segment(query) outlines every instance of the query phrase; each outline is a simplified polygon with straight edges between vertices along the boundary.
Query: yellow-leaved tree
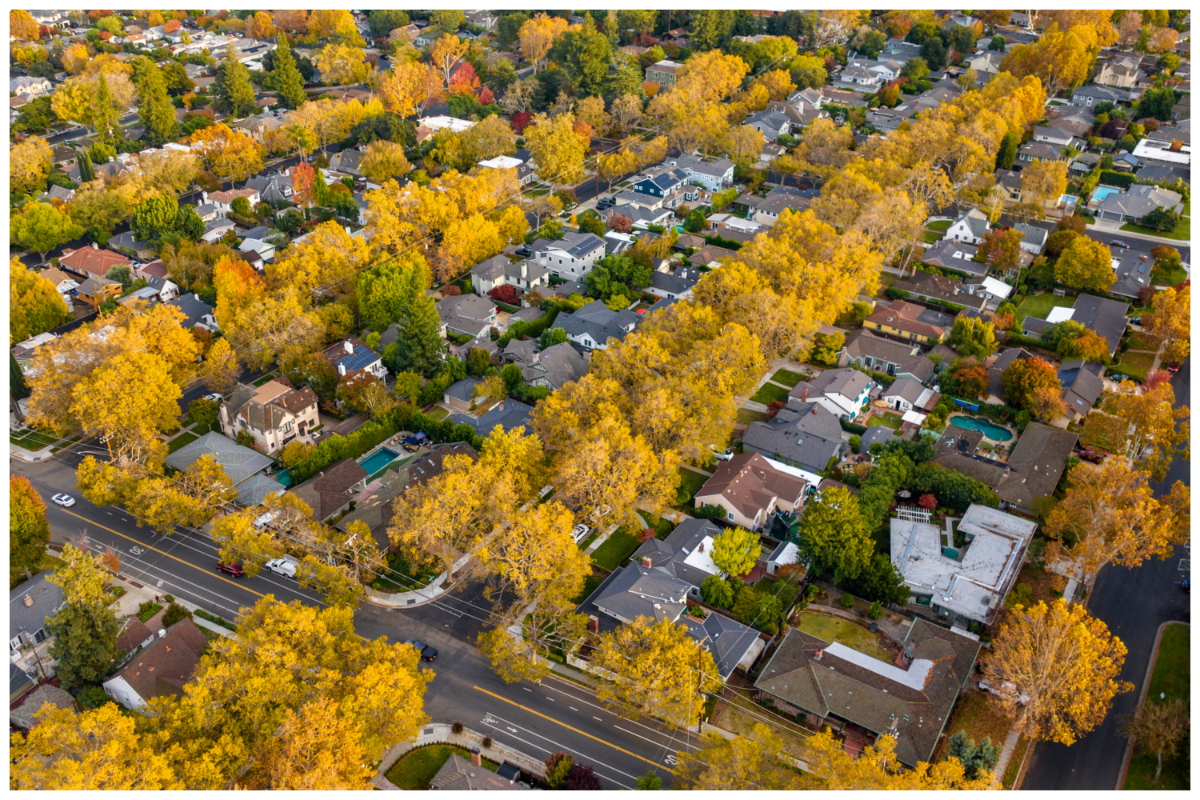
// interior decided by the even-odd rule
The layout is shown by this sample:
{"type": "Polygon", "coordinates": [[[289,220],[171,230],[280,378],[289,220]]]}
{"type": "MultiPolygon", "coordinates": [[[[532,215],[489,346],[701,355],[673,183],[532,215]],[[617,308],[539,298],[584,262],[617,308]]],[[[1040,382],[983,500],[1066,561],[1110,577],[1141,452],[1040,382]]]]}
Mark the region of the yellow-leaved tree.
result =
{"type": "Polygon", "coordinates": [[[792,766],[783,760],[784,745],[780,737],[766,724],[755,723],[749,736],[737,736],[731,739],[712,733],[706,734],[699,749],[680,753],[671,789],[723,791],[734,790],[748,791],[798,789],[800,778],[792,766]]]}
{"type": "Polygon", "coordinates": [[[584,161],[590,144],[589,137],[576,133],[575,116],[571,111],[551,117],[541,113],[535,116],[530,126],[525,131],[526,143],[538,168],[539,176],[553,186],[576,185],[585,175],[584,161]]]}
{"type": "Polygon", "coordinates": [[[810,766],[803,775],[799,788],[822,790],[925,790],[982,790],[990,788],[991,776],[985,774],[972,780],[967,778],[962,763],[952,756],[935,764],[920,762],[911,770],[901,764],[895,754],[896,739],[887,734],[880,736],[873,745],[867,747],[857,756],[847,754],[844,742],[826,729],[804,740],[802,760],[810,766]]]}

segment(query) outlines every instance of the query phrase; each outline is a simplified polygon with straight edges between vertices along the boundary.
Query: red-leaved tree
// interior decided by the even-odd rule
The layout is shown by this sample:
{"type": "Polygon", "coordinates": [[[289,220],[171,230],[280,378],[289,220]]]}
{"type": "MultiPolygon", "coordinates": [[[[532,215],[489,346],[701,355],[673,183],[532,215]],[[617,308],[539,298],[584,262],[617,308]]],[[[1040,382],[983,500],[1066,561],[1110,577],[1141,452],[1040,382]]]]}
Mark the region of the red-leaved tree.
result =
{"type": "Polygon", "coordinates": [[[464,61],[454,72],[448,86],[449,93],[462,96],[473,96],[480,89],[481,83],[472,64],[464,61]]]}
{"type": "Polygon", "coordinates": [[[315,171],[311,165],[305,162],[301,162],[291,169],[291,176],[296,199],[305,207],[310,207],[316,204],[315,171]]]}
{"type": "Polygon", "coordinates": [[[460,287],[453,285],[448,285],[441,290],[444,297],[457,296],[462,294],[462,291],[460,287]]]}
{"type": "Polygon", "coordinates": [[[519,293],[516,287],[509,285],[499,285],[486,293],[493,300],[510,305],[518,305],[520,301],[519,293]]]}
{"type": "Polygon", "coordinates": [[[917,503],[920,507],[931,511],[937,506],[937,498],[932,494],[922,494],[917,503]]]}
{"type": "Polygon", "coordinates": [[[613,213],[608,216],[608,226],[617,232],[629,234],[632,229],[632,219],[621,214],[613,213]]]}
{"type": "Polygon", "coordinates": [[[514,132],[520,134],[530,123],[532,119],[530,112],[519,112],[513,115],[511,122],[511,127],[514,132]]]}
{"type": "Polygon", "coordinates": [[[494,103],[494,95],[490,88],[485,86],[480,89],[478,99],[481,105],[487,106],[494,103]]]}

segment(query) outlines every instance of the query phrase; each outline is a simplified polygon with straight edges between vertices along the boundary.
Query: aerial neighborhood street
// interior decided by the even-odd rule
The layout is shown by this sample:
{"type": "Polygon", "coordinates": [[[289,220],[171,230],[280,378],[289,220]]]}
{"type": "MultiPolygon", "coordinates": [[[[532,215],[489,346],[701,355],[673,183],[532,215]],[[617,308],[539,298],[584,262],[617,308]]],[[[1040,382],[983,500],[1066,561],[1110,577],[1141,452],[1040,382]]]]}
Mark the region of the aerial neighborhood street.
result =
{"type": "Polygon", "coordinates": [[[226,10],[10,11],[10,788],[21,790],[1189,790],[1190,776],[1190,12],[1083,10],[226,10]]]}

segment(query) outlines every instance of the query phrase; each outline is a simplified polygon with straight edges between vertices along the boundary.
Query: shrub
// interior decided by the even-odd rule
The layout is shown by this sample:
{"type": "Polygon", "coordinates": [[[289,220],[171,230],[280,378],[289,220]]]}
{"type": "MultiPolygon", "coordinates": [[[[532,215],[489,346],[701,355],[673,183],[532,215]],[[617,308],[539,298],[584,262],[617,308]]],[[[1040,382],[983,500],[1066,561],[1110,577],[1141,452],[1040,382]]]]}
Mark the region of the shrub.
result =
{"type": "Polygon", "coordinates": [[[494,288],[487,292],[488,297],[496,301],[510,305],[518,305],[520,301],[520,294],[517,289],[513,286],[505,284],[494,288]]]}
{"type": "Polygon", "coordinates": [[[175,602],[170,603],[163,617],[162,622],[163,626],[167,628],[186,618],[191,619],[193,615],[191,611],[175,602]]]}
{"type": "Polygon", "coordinates": [[[450,285],[442,288],[443,297],[458,296],[462,294],[462,290],[459,286],[450,285]]]}
{"type": "Polygon", "coordinates": [[[935,496],[931,494],[922,494],[918,501],[918,505],[922,508],[931,511],[937,506],[937,500],[935,496]]]}
{"type": "Polygon", "coordinates": [[[883,611],[881,601],[874,601],[871,605],[868,611],[868,616],[872,619],[876,620],[882,617],[883,611]]]}
{"type": "Polygon", "coordinates": [[[454,734],[461,734],[464,729],[464,724],[458,721],[453,722],[451,727],[454,734]]]}
{"type": "Polygon", "coordinates": [[[849,594],[843,594],[840,601],[840,605],[844,608],[848,609],[854,606],[854,597],[849,594]]]}
{"type": "Polygon", "coordinates": [[[701,595],[705,602],[718,608],[727,609],[732,607],[734,600],[734,591],[728,581],[716,575],[711,575],[703,581],[701,588],[701,595]]]}
{"type": "Polygon", "coordinates": [[[80,691],[77,697],[79,703],[88,709],[97,709],[104,705],[113,701],[105,691],[100,686],[89,686],[80,691]]]}
{"type": "Polygon", "coordinates": [[[850,438],[849,443],[853,453],[857,454],[859,451],[861,443],[861,437],[858,435],[852,435],[850,438]]]}
{"type": "Polygon", "coordinates": [[[173,603],[175,602],[175,598],[171,595],[167,594],[163,596],[165,600],[169,603],[173,603]]]}

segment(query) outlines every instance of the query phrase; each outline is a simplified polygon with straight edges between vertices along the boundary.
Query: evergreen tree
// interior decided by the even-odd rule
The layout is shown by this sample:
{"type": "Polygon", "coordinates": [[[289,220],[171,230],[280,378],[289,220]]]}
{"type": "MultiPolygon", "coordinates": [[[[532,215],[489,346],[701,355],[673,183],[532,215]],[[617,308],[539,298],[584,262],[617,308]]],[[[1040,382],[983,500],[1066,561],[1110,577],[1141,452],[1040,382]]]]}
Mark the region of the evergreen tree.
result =
{"type": "Polygon", "coordinates": [[[612,70],[605,82],[605,97],[610,100],[628,94],[632,94],[638,97],[643,97],[642,83],[644,78],[642,69],[634,59],[623,52],[618,51],[614,54],[612,70]]]}
{"type": "Polygon", "coordinates": [[[433,300],[427,295],[413,303],[410,315],[398,331],[398,354],[397,361],[401,371],[410,371],[425,375],[440,366],[445,347],[441,332],[441,322],[433,300]]]}
{"type": "Polygon", "coordinates": [[[257,107],[248,69],[238,60],[236,51],[232,43],[227,50],[227,56],[218,70],[217,78],[212,86],[217,110],[229,113],[237,118],[246,117],[256,112],[257,107]]]}
{"type": "Polygon", "coordinates": [[[949,757],[957,758],[965,769],[965,777],[969,780],[973,780],[984,774],[990,773],[998,761],[1001,749],[1000,745],[993,744],[988,736],[977,745],[973,740],[967,738],[965,731],[959,731],[949,739],[949,757]]]}
{"type": "Polygon", "coordinates": [[[10,392],[11,396],[14,401],[25,399],[29,397],[31,393],[24,379],[23,375],[15,358],[10,350],[10,392]]]}
{"type": "Polygon", "coordinates": [[[119,123],[119,115],[112,97],[107,81],[102,71],[97,80],[97,89],[91,105],[91,120],[98,139],[106,142],[114,140],[120,130],[119,123]]]}
{"type": "Polygon", "coordinates": [[[280,34],[278,46],[275,52],[275,67],[272,73],[273,84],[283,105],[290,109],[295,109],[304,103],[307,98],[304,89],[304,80],[297,66],[285,34],[280,34]]]}
{"type": "Polygon", "coordinates": [[[109,605],[113,597],[105,588],[109,576],[92,555],[67,544],[61,554],[66,565],[58,568],[50,580],[61,587],[64,605],[55,616],[44,621],[46,633],[55,639],[48,652],[58,662],[57,673],[65,690],[89,683],[96,684],[108,676],[120,655],[117,644],[120,625],[109,605]]]}
{"type": "Polygon", "coordinates": [[[85,150],[80,155],[79,159],[80,175],[80,183],[86,183],[95,179],[96,175],[90,153],[89,151],[85,150]]]}
{"type": "Polygon", "coordinates": [[[1018,145],[1018,140],[1011,130],[1004,134],[1000,144],[996,159],[996,168],[1011,170],[1016,158],[1018,145]]]}
{"type": "Polygon", "coordinates": [[[175,116],[175,110],[167,92],[165,81],[160,70],[150,59],[145,58],[141,78],[138,87],[138,108],[139,118],[143,127],[143,140],[152,145],[159,145],[173,139],[178,128],[175,116]]]}

